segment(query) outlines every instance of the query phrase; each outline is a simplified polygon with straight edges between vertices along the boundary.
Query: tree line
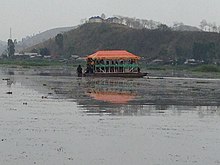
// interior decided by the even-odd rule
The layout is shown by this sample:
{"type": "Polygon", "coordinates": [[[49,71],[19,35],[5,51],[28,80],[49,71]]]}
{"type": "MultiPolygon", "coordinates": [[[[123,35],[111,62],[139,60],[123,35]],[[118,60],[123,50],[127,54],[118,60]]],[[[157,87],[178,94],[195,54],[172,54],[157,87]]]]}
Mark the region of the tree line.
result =
{"type": "Polygon", "coordinates": [[[218,26],[214,21],[213,23],[209,22],[207,22],[204,18],[200,23],[200,25],[199,25],[201,29],[201,30],[211,32],[218,32],[219,34],[220,30],[220,26],[218,26]]]}
{"type": "Polygon", "coordinates": [[[213,63],[220,60],[220,38],[218,33],[194,32],[184,32],[172,31],[165,26],[161,25],[160,28],[152,30],[146,29],[137,29],[129,28],[126,26],[116,24],[98,23],[88,23],[90,24],[85,24],[74,30],[67,32],[63,34],[59,34],[53,39],[48,40],[48,41],[38,45],[37,49],[47,48],[52,56],[57,57],[68,58],[72,55],[85,56],[93,53],[99,50],[103,50],[122,49],[127,50],[135,54],[142,56],[145,61],[148,62],[157,59],[161,59],[165,61],[176,61],[180,64],[184,63],[185,59],[193,58],[197,60],[202,60],[206,63],[213,63]]]}

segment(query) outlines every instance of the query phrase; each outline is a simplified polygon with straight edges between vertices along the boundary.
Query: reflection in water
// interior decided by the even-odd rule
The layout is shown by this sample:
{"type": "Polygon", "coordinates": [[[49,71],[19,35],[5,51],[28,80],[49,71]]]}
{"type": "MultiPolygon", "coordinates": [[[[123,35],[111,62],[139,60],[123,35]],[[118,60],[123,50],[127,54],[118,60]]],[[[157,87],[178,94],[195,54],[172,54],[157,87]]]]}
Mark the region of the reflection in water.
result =
{"type": "Polygon", "coordinates": [[[85,105],[80,107],[81,111],[86,113],[88,115],[105,115],[122,116],[144,116],[145,114],[143,110],[143,106],[139,105],[120,105],[122,106],[116,105],[115,104],[111,106],[93,106],[85,105]]]}
{"type": "Polygon", "coordinates": [[[123,115],[131,115],[139,113],[143,106],[141,105],[132,103],[138,96],[138,92],[136,88],[139,84],[135,82],[130,82],[125,79],[107,78],[97,78],[91,79],[85,79],[85,82],[81,84],[81,89],[83,89],[84,93],[89,97],[85,102],[78,99],[79,107],[81,107],[83,111],[90,115],[93,114],[93,115],[100,114],[123,115]]]}
{"type": "Polygon", "coordinates": [[[48,96],[47,98],[53,99],[68,100],[77,103],[79,109],[88,114],[100,114],[123,115],[140,115],[163,114],[167,112],[172,112],[176,114],[181,114],[188,111],[198,111],[199,117],[215,114],[219,114],[220,97],[219,80],[191,79],[165,78],[167,79],[147,79],[143,78],[139,79],[107,78],[81,78],[66,76],[67,77],[51,76],[33,76],[17,75],[17,73],[13,75],[9,74],[7,70],[7,79],[8,77],[7,86],[11,91],[11,85],[17,81],[26,87],[31,88],[39,92],[44,93],[42,96],[48,96]]]}
{"type": "Polygon", "coordinates": [[[96,100],[107,102],[109,102],[115,104],[124,104],[130,102],[128,101],[134,100],[135,96],[135,95],[131,93],[110,91],[101,91],[91,90],[86,93],[92,98],[96,100]]]}
{"type": "Polygon", "coordinates": [[[8,78],[4,78],[1,80],[6,81],[6,85],[8,89],[9,90],[5,93],[8,94],[12,94],[12,91],[11,90],[13,83],[15,86],[16,82],[13,76],[10,75],[8,78]]]}
{"type": "MultiPolygon", "coordinates": [[[[167,111],[171,111],[175,114],[179,114],[184,113],[190,111],[197,111],[200,117],[207,115],[211,115],[215,113],[219,114],[219,106],[213,106],[216,105],[215,97],[210,94],[209,99],[202,95],[203,88],[197,91],[191,90],[195,88],[193,82],[185,82],[175,81],[157,80],[158,81],[153,80],[137,79],[133,80],[121,79],[112,79],[101,78],[97,79],[87,79],[82,83],[80,87],[87,94],[85,95],[90,97],[85,100],[77,99],[80,107],[88,114],[100,114],[123,115],[142,115],[163,114],[167,111]],[[184,94],[183,91],[187,91],[184,94]],[[203,102],[200,102],[202,98],[203,102]]],[[[213,84],[211,84],[210,88],[213,88],[213,84]]],[[[205,90],[209,89],[206,85],[205,90]]],[[[199,82],[195,82],[196,86],[199,82]]],[[[216,85],[214,82],[214,87],[216,85]]]]}
{"type": "Polygon", "coordinates": [[[186,80],[172,79],[129,79],[107,78],[76,78],[66,77],[66,79],[48,79],[47,86],[53,90],[54,96],[55,98],[68,99],[74,100],[82,111],[88,114],[92,114],[129,115],[140,115],[163,114],[167,111],[170,111],[176,114],[179,114],[190,111],[198,111],[199,116],[206,115],[210,115],[213,113],[219,113],[219,103],[220,91],[218,87],[219,85],[219,81],[203,81],[187,79],[186,80]],[[209,107],[208,109],[204,110],[205,107],[209,107]]]}
{"type": "Polygon", "coordinates": [[[10,89],[13,83],[14,85],[16,83],[13,77],[8,78],[6,81],[7,81],[7,85],[10,89]]]}
{"type": "Polygon", "coordinates": [[[171,114],[179,116],[179,115],[197,112],[198,116],[202,118],[206,116],[220,116],[220,106],[184,106],[172,105],[168,106],[168,104],[164,109],[164,105],[122,105],[114,104],[109,106],[103,105],[104,106],[98,105],[81,105],[79,108],[88,115],[103,115],[124,116],[142,116],[167,115],[171,114]]]}
{"type": "Polygon", "coordinates": [[[86,90],[86,94],[92,98],[98,101],[109,102],[109,103],[118,104],[126,104],[130,101],[134,100],[137,94],[135,90],[134,89],[134,84],[130,84],[125,81],[126,80],[107,79],[93,79],[93,81],[89,81],[87,84],[86,90]]]}
{"type": "Polygon", "coordinates": [[[103,164],[145,164],[150,161],[153,164],[219,164],[220,135],[219,120],[220,114],[219,99],[220,97],[219,82],[215,81],[208,82],[199,80],[173,80],[135,79],[131,80],[115,79],[90,79],[70,77],[36,76],[16,75],[1,75],[2,79],[14,77],[15,84],[9,81],[7,86],[7,80],[0,80],[0,86],[1,90],[0,95],[1,108],[0,125],[1,131],[0,164],[103,164]],[[135,97],[124,103],[117,103],[106,101],[98,100],[88,95],[93,92],[94,93],[110,94],[130,95],[135,97]],[[10,86],[12,91],[12,95],[5,94],[10,86]],[[52,96],[45,99],[40,98],[50,93],[52,96]]]}

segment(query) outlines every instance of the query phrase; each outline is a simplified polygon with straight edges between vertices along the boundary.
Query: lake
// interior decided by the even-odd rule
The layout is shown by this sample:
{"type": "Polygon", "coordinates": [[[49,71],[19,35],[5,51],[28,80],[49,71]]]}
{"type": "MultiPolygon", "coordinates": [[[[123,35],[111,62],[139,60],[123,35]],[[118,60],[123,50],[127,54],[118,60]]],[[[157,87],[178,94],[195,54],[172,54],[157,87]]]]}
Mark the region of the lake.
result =
{"type": "Polygon", "coordinates": [[[71,71],[65,69],[61,72],[47,70],[45,74],[41,74],[42,70],[35,69],[9,68],[0,68],[0,113],[0,164],[9,165],[51,164],[56,165],[64,164],[115,165],[131,165],[135,164],[164,165],[178,164],[182,165],[197,164],[220,164],[219,152],[220,148],[220,79],[211,78],[179,77],[155,77],[135,79],[111,78],[79,78],[75,76],[67,76],[71,71]]]}

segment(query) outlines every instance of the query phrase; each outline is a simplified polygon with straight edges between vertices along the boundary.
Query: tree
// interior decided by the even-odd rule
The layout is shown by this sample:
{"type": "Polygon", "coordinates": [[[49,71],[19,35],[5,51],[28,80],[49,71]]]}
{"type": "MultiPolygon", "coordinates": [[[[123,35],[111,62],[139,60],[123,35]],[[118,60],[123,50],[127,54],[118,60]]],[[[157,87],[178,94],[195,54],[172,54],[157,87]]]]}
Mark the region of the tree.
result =
{"type": "Polygon", "coordinates": [[[215,22],[212,24],[212,30],[213,32],[217,32],[218,30],[218,28],[215,22]]]}
{"type": "Polygon", "coordinates": [[[218,33],[220,33],[220,26],[218,26],[217,29],[218,33]]]}
{"type": "Polygon", "coordinates": [[[14,45],[17,45],[18,43],[16,38],[14,41],[14,45]]]}
{"type": "Polygon", "coordinates": [[[149,20],[148,25],[149,23],[149,29],[155,29],[156,25],[154,21],[153,20],[149,20]]]}
{"type": "Polygon", "coordinates": [[[207,63],[212,63],[213,61],[216,57],[216,47],[215,43],[211,42],[206,43],[194,42],[193,47],[193,57],[194,59],[202,61],[202,60],[206,62],[207,63]]]}
{"type": "Polygon", "coordinates": [[[50,52],[48,48],[45,47],[40,49],[40,54],[43,56],[50,55],[50,52]]]}
{"type": "Polygon", "coordinates": [[[167,25],[163,24],[159,24],[161,25],[158,25],[157,29],[161,31],[170,31],[170,29],[167,25]]]}
{"type": "Polygon", "coordinates": [[[63,50],[63,35],[60,33],[56,35],[55,40],[55,41],[58,46],[60,50],[63,50]]]}
{"type": "Polygon", "coordinates": [[[132,27],[132,20],[131,19],[126,17],[125,19],[126,23],[125,24],[130,27],[132,27]]]}
{"type": "Polygon", "coordinates": [[[35,48],[34,47],[31,51],[31,53],[38,53],[38,50],[35,48]]]}
{"type": "Polygon", "coordinates": [[[8,45],[7,49],[8,53],[8,56],[11,57],[14,55],[15,51],[15,46],[13,41],[11,40],[13,39],[8,39],[8,45]]]}
{"type": "Polygon", "coordinates": [[[206,20],[204,19],[200,22],[200,26],[202,30],[207,30],[205,28],[208,24],[206,20]]]}
{"type": "Polygon", "coordinates": [[[104,13],[102,13],[101,16],[101,17],[104,21],[106,17],[104,13]]]}
{"type": "Polygon", "coordinates": [[[181,26],[185,25],[181,22],[174,22],[173,25],[174,28],[176,28],[180,26],[181,26]]]}
{"type": "Polygon", "coordinates": [[[212,23],[208,23],[207,27],[208,25],[208,31],[211,32],[212,27],[212,23]]]}

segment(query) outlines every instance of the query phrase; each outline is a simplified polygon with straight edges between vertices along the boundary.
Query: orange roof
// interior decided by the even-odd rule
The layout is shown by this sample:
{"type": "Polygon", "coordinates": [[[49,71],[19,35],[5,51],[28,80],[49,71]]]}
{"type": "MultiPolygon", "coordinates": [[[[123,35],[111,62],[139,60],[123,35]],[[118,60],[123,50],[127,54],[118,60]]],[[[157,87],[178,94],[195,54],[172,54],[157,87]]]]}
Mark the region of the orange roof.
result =
{"type": "Polygon", "coordinates": [[[133,54],[124,50],[106,50],[104,51],[98,51],[95,53],[88,56],[87,55],[87,60],[88,58],[97,59],[112,59],[110,60],[115,59],[132,59],[139,60],[140,58],[140,57],[133,54]]]}

